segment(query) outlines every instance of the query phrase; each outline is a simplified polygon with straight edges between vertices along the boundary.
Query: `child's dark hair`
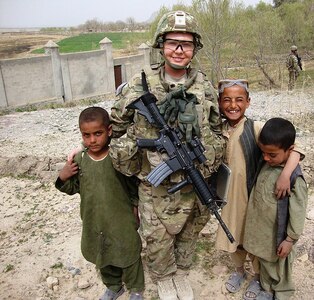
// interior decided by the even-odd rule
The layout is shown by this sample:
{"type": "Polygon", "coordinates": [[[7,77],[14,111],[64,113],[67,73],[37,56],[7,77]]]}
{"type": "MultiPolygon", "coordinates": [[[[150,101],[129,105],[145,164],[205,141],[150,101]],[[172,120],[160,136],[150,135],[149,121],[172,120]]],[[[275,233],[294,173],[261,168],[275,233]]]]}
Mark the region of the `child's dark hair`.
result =
{"type": "Polygon", "coordinates": [[[104,108],[98,107],[88,107],[81,112],[79,118],[79,127],[82,123],[87,122],[98,121],[102,121],[104,126],[107,127],[110,125],[110,118],[108,113],[104,108]]]}
{"type": "Polygon", "coordinates": [[[258,140],[260,144],[267,145],[275,145],[284,150],[285,151],[289,149],[295,142],[296,131],[292,123],[286,119],[280,118],[270,118],[265,124],[260,133],[258,140]]]}

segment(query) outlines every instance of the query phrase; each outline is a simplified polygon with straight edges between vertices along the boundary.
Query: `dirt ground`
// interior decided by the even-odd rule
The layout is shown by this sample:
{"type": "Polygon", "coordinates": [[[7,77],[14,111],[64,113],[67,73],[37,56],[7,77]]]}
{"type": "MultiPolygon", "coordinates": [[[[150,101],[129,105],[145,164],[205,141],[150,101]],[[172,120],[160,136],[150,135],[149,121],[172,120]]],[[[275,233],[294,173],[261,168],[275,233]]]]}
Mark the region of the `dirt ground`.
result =
{"type": "Polygon", "coordinates": [[[0,59],[17,58],[28,57],[36,55],[31,53],[34,49],[41,48],[50,40],[57,42],[64,38],[68,37],[67,35],[59,34],[54,34],[32,33],[27,32],[23,33],[9,32],[11,33],[0,33],[0,59]]]}
{"type": "MultiPolygon", "coordinates": [[[[79,216],[79,197],[62,194],[54,188],[54,182],[57,176],[57,169],[62,166],[66,158],[66,154],[80,143],[80,136],[77,126],[77,116],[84,107],[78,107],[51,109],[16,113],[0,116],[0,184],[1,188],[0,213],[0,247],[1,251],[0,266],[0,299],[26,299],[33,300],[63,299],[88,300],[96,299],[103,293],[103,287],[93,265],[84,260],[80,252],[81,222],[79,216]]],[[[307,181],[310,185],[310,197],[304,233],[297,245],[297,258],[294,265],[294,275],[296,286],[296,294],[294,299],[314,299],[314,256],[313,239],[314,227],[313,162],[313,117],[314,95],[260,92],[251,94],[254,110],[248,111],[249,114],[255,113],[255,117],[259,119],[270,116],[284,106],[285,110],[281,109],[281,114],[294,120],[295,124],[304,124],[298,130],[299,138],[307,152],[306,159],[302,163],[307,181]],[[309,104],[307,113],[300,113],[300,105],[291,104],[291,99],[299,99],[303,104],[306,98],[309,104]],[[275,104],[272,109],[268,109],[270,102],[275,104]]],[[[233,268],[227,255],[214,249],[215,231],[218,223],[213,216],[208,225],[202,233],[198,243],[193,266],[189,276],[197,300],[210,299],[242,299],[243,292],[249,281],[247,281],[240,292],[234,295],[228,293],[223,285],[233,268]]],[[[146,284],[145,299],[157,299],[156,289],[146,271],[146,284]]],[[[102,101],[98,105],[110,109],[112,101],[102,101]]],[[[142,255],[145,263],[145,247],[142,255]]],[[[126,295],[121,297],[122,300],[128,299],[126,295]]]]}
{"type": "MultiPolygon", "coordinates": [[[[63,108],[14,113],[0,116],[0,185],[1,189],[0,210],[0,299],[51,300],[96,300],[103,292],[104,288],[93,265],[85,261],[80,252],[81,221],[79,215],[79,195],[68,196],[56,190],[54,184],[58,171],[65,161],[67,152],[80,144],[80,135],[77,126],[77,118],[83,106],[63,108]]],[[[284,91],[251,92],[252,103],[247,115],[259,120],[264,120],[275,115],[285,117],[293,121],[298,131],[298,137],[306,152],[306,157],[302,164],[309,187],[309,201],[304,232],[297,244],[297,257],[295,261],[293,275],[296,286],[295,300],[314,300],[314,190],[313,186],[314,180],[313,166],[314,156],[314,90],[308,91],[299,90],[292,93],[284,91]]],[[[223,285],[233,268],[228,255],[214,249],[215,233],[218,223],[213,216],[205,229],[201,233],[189,278],[197,300],[236,300],[241,299],[250,278],[250,265],[247,263],[248,279],[237,294],[230,294],[223,285]]],[[[145,299],[150,300],[158,299],[155,285],[151,281],[146,271],[146,282],[145,299]]],[[[113,101],[103,101],[96,105],[109,109],[113,101]]],[[[124,300],[129,299],[126,293],[119,299],[124,300]]],[[[145,244],[142,254],[145,266],[145,244]]],[[[4,36],[0,34],[0,47],[4,36]]],[[[47,41],[44,36],[40,46],[47,41]]]]}

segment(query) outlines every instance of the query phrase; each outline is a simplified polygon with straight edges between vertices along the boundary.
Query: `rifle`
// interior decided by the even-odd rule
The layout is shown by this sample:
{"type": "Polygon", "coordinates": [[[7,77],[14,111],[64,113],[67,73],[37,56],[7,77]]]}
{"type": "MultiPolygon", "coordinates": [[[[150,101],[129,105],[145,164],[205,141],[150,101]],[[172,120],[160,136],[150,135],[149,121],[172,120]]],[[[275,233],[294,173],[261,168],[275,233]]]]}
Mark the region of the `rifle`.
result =
{"type": "Polygon", "coordinates": [[[181,143],[182,135],[179,129],[168,126],[160,112],[156,104],[157,100],[155,96],[149,91],[145,72],[142,70],[142,85],[145,93],[125,108],[131,109],[137,109],[139,114],[143,115],[149,123],[153,124],[159,128],[159,138],[155,139],[137,139],[137,144],[139,148],[154,149],[160,152],[166,152],[169,158],[168,160],[161,163],[148,174],[147,179],[153,186],[157,187],[164,179],[177,170],[185,170],[186,178],[168,190],[169,193],[173,193],[179,190],[188,184],[192,184],[196,193],[202,204],[206,206],[216,217],[231,243],[235,241],[232,235],[224,222],[218,212],[219,208],[209,187],[203,176],[195,166],[194,161],[201,163],[205,162],[207,157],[202,153],[206,150],[196,135],[189,143],[181,143]]]}
{"type": "Polygon", "coordinates": [[[301,70],[302,70],[302,66],[301,57],[297,55],[296,55],[298,63],[298,65],[300,69],[301,70]]]}

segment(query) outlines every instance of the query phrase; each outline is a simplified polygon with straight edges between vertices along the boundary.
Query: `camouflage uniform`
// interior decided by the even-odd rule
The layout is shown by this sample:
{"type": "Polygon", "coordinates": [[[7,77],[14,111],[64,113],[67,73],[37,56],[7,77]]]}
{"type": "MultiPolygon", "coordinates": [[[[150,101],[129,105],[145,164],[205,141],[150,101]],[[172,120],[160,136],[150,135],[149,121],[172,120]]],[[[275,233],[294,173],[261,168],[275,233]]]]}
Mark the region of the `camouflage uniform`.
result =
{"type": "MultiPolygon", "coordinates": [[[[140,74],[136,75],[124,86],[118,99],[112,108],[111,117],[113,129],[113,136],[110,153],[115,167],[121,172],[129,176],[135,175],[140,179],[139,192],[139,209],[141,217],[141,233],[146,242],[147,252],[147,261],[151,276],[154,281],[160,281],[175,274],[177,269],[186,270],[190,268],[198,235],[209,219],[209,213],[206,207],[202,206],[195,193],[192,186],[188,185],[173,194],[169,194],[167,190],[185,178],[183,170],[178,171],[170,175],[157,187],[153,187],[145,178],[154,168],[167,159],[167,155],[146,149],[138,149],[136,145],[136,139],[141,138],[150,139],[159,138],[159,129],[150,123],[137,111],[125,108],[144,93],[140,74]]],[[[174,65],[163,56],[163,44],[167,33],[176,32],[192,33],[194,40],[193,57],[202,46],[194,18],[190,14],[179,11],[165,14],[159,22],[152,47],[158,49],[162,55],[163,61],[157,70],[147,73],[147,81],[150,92],[154,94],[158,100],[157,105],[170,127],[179,127],[188,141],[191,135],[197,135],[205,147],[206,163],[198,167],[206,179],[217,169],[221,162],[225,143],[221,133],[221,121],[218,107],[216,91],[201,72],[187,66],[174,65]],[[184,70],[186,76],[182,81],[168,80],[164,65],[175,70],[184,70]],[[172,109],[170,118],[166,118],[169,107],[172,109]],[[178,107],[182,108],[179,113],[178,107]]]]}
{"type": "MultiPolygon", "coordinates": [[[[123,90],[120,97],[112,109],[111,117],[114,137],[119,137],[124,134],[121,139],[113,139],[111,143],[111,155],[115,157],[117,152],[121,153],[121,149],[126,145],[126,159],[119,159],[118,168],[121,172],[125,166],[127,173],[132,170],[128,175],[135,174],[141,181],[139,188],[139,208],[141,215],[141,232],[147,244],[147,260],[154,280],[176,272],[177,267],[187,270],[191,264],[196,241],[199,233],[209,219],[209,214],[206,208],[201,205],[194,192],[192,186],[187,186],[171,196],[167,191],[172,185],[181,181],[184,174],[180,171],[176,172],[163,181],[161,185],[156,188],[152,187],[145,179],[149,172],[165,159],[159,152],[140,149],[135,153],[135,138],[158,138],[159,130],[147,122],[145,118],[133,110],[126,110],[125,107],[143,94],[140,76],[135,76],[123,90]]],[[[221,135],[221,123],[217,103],[217,96],[212,86],[205,79],[202,73],[198,72],[194,69],[190,69],[186,83],[187,91],[196,95],[197,99],[196,109],[198,114],[201,140],[206,149],[205,155],[208,160],[200,169],[206,178],[213,172],[220,165],[223,153],[224,141],[221,135]]],[[[158,104],[167,94],[179,87],[175,85],[169,85],[164,78],[164,71],[163,67],[147,77],[150,90],[158,100],[158,104]]]]}
{"type": "Polygon", "coordinates": [[[295,85],[295,82],[300,73],[301,69],[299,65],[297,56],[295,51],[297,51],[296,45],[291,47],[291,52],[287,58],[287,60],[286,64],[288,69],[289,75],[289,79],[288,90],[293,90],[295,85]]]}

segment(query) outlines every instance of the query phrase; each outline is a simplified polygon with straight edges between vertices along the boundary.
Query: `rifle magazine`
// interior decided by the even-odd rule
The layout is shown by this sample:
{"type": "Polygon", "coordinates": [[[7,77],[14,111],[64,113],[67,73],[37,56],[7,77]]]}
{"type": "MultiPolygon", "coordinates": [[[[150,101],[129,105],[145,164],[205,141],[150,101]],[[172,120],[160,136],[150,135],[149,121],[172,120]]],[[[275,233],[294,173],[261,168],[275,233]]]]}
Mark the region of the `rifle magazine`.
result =
{"type": "Polygon", "coordinates": [[[163,162],[156,167],[147,175],[146,179],[155,187],[159,186],[163,180],[169,176],[173,171],[172,170],[167,164],[168,163],[163,162]]]}

